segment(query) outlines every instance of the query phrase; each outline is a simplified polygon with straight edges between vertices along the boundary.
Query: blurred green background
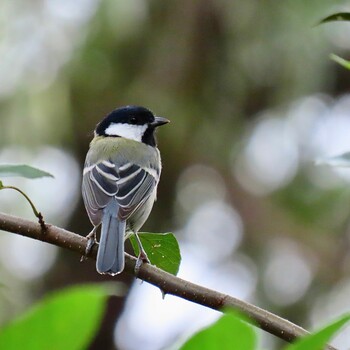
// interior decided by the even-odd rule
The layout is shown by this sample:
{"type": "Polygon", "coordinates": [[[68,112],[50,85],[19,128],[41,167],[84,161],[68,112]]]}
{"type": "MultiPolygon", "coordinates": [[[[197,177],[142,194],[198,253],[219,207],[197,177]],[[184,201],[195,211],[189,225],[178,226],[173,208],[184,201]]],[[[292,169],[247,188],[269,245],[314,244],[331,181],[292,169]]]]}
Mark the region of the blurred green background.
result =
{"type": "MultiPolygon", "coordinates": [[[[143,230],[154,232],[174,232],[179,239],[183,260],[179,276],[254,303],[310,329],[321,325],[350,308],[350,189],[350,172],[346,169],[334,169],[313,164],[316,159],[350,150],[350,73],[328,59],[332,52],[346,58],[350,48],[350,25],[344,22],[314,26],[319,20],[335,12],[350,10],[350,1],[302,0],[272,1],[236,0],[121,1],[105,0],[14,0],[0,2],[0,163],[26,163],[54,173],[55,179],[26,180],[8,179],[5,184],[14,184],[25,190],[43,213],[47,221],[85,235],[92,229],[81,201],[80,187],[82,167],[94,127],[104,115],[119,106],[130,104],[142,105],[171,120],[171,124],[161,130],[158,136],[163,162],[163,171],[156,205],[143,230]]],[[[159,291],[124,274],[115,278],[99,276],[92,261],[80,263],[76,254],[12,234],[0,233],[0,272],[2,287],[0,291],[0,322],[5,323],[48,292],[68,285],[92,281],[121,280],[130,286],[127,298],[111,298],[98,334],[90,349],[108,349],[164,349],[217,317],[217,313],[169,296],[163,300],[159,291]]],[[[29,206],[15,193],[2,191],[0,195],[0,211],[33,219],[29,206]]],[[[260,346],[276,350],[280,344],[274,337],[261,332],[260,346]]],[[[333,343],[341,349],[350,347],[350,332],[345,332],[333,343]]]]}

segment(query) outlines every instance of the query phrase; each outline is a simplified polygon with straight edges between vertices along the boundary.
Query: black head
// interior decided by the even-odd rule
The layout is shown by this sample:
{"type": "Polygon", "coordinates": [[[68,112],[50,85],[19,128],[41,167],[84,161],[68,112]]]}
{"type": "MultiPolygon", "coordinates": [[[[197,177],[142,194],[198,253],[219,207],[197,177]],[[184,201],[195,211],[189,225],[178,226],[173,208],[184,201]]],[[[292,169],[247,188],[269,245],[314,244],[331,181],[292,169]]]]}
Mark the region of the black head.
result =
{"type": "Polygon", "coordinates": [[[108,137],[123,137],[128,138],[145,143],[152,146],[156,146],[154,134],[156,127],[163,125],[169,122],[167,119],[155,116],[151,111],[143,107],[137,106],[125,106],[117,109],[113,111],[102,120],[97,126],[95,130],[96,135],[108,137]]]}

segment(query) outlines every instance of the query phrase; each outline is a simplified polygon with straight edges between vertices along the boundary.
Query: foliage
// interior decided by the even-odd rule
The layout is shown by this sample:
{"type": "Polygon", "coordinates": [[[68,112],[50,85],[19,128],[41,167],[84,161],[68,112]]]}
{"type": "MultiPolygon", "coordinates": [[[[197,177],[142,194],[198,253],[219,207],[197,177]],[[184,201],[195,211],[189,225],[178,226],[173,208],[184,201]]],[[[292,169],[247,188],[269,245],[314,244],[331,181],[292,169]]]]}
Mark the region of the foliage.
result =
{"type": "MultiPolygon", "coordinates": [[[[257,337],[252,326],[250,325],[239,315],[230,311],[222,316],[214,323],[210,326],[202,330],[195,334],[182,345],[181,350],[199,350],[227,349],[248,350],[257,349],[256,344],[257,337]]],[[[285,350],[322,350],[340,328],[350,321],[350,315],[346,315],[333,322],[316,332],[300,339],[285,348],[285,350]]]]}
{"type": "Polygon", "coordinates": [[[287,347],[286,350],[322,350],[335,334],[338,331],[347,323],[348,323],[350,319],[350,315],[348,314],[333,322],[316,332],[299,340],[295,343],[287,347]]]}
{"type": "MultiPolygon", "coordinates": [[[[318,24],[323,24],[331,22],[346,21],[350,21],[350,13],[346,12],[342,12],[340,13],[336,13],[326,17],[327,18],[322,19],[318,24]]],[[[350,61],[344,59],[334,54],[331,54],[330,57],[331,59],[347,69],[350,69],[350,61]]]]}
{"type": "MultiPolygon", "coordinates": [[[[147,254],[151,264],[156,266],[161,269],[174,275],[176,275],[178,272],[181,260],[180,249],[177,241],[175,237],[172,233],[165,233],[161,234],[153,233],[139,233],[138,235],[141,241],[143,247],[147,254]]],[[[139,248],[135,237],[131,235],[130,239],[135,253],[137,256],[139,253],[139,248]]]]}
{"type": "Polygon", "coordinates": [[[326,17],[321,20],[318,24],[322,24],[330,22],[345,21],[350,21],[350,13],[346,12],[339,12],[341,13],[336,13],[326,17]]]}
{"type": "Polygon", "coordinates": [[[217,349],[228,350],[232,349],[239,350],[251,350],[255,349],[257,341],[256,340],[256,335],[252,327],[248,323],[244,322],[240,316],[230,311],[218,319],[215,323],[192,336],[181,348],[181,350],[208,350],[217,349]]]}
{"type": "Polygon", "coordinates": [[[1,164],[0,167],[0,177],[12,177],[17,176],[26,178],[31,179],[46,177],[53,177],[53,175],[45,171],[32,167],[28,165],[19,165],[5,164],[1,164]]]}
{"type": "MultiPolygon", "coordinates": [[[[32,179],[46,177],[54,177],[50,173],[27,165],[10,165],[2,164],[0,167],[0,176],[5,177],[12,177],[16,176],[21,177],[32,179]]],[[[38,211],[31,200],[25,192],[14,186],[5,186],[0,179],[0,190],[7,189],[15,190],[21,194],[27,200],[31,207],[35,216],[39,219],[39,223],[44,224],[43,218],[42,214],[38,211]]]]}
{"type": "Polygon", "coordinates": [[[63,349],[67,350],[86,349],[99,327],[109,292],[105,285],[101,284],[99,285],[87,285],[71,287],[51,294],[35,305],[28,311],[16,318],[9,324],[0,330],[0,348],[10,350],[24,349],[29,350],[63,349]]]}

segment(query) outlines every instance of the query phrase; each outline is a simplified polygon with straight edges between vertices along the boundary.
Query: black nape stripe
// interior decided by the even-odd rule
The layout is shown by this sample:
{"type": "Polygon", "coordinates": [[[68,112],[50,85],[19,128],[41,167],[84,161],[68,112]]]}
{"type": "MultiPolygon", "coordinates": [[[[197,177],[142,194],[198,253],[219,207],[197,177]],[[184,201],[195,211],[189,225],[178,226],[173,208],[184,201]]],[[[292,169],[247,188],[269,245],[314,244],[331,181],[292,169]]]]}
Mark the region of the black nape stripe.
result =
{"type": "Polygon", "coordinates": [[[149,126],[144,133],[144,134],[142,137],[142,142],[153,147],[156,147],[156,139],[154,133],[155,129],[154,128],[149,126]]]}

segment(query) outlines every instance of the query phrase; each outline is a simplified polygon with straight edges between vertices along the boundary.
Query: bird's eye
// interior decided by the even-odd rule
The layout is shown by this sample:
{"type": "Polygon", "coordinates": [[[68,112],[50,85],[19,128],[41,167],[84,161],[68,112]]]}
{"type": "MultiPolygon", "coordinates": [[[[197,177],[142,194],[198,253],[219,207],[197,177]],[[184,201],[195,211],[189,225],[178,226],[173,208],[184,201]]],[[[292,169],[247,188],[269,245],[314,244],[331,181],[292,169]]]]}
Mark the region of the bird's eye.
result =
{"type": "Polygon", "coordinates": [[[130,120],[130,124],[137,124],[137,118],[135,117],[131,117],[130,120]]]}

